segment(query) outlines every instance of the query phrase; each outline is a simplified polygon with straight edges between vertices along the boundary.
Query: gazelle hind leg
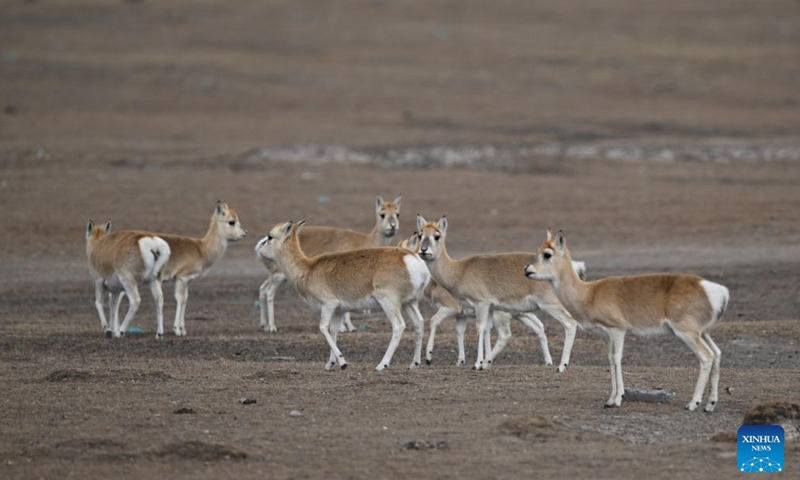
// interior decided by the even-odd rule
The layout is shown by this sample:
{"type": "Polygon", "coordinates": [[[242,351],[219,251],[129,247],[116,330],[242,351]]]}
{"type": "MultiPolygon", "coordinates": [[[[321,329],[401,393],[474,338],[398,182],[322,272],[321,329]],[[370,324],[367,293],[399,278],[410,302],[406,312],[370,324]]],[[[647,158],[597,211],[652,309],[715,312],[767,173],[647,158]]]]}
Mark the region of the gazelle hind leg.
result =
{"type": "Polygon", "coordinates": [[[350,332],[351,333],[357,331],[357,329],[353,323],[352,324],[351,316],[351,312],[346,312],[343,316],[343,327],[342,331],[350,332]]]}
{"type": "Polygon", "coordinates": [[[538,338],[545,365],[551,365],[553,364],[545,331],[544,326],[537,316],[532,313],[524,313],[516,315],[517,318],[535,333],[538,338]]]}
{"type": "Polygon", "coordinates": [[[689,404],[685,405],[687,410],[694,411],[698,408],[702,401],[702,397],[711,372],[714,357],[713,350],[702,339],[700,333],[694,332],[688,332],[675,329],[673,324],[671,326],[674,332],[677,337],[684,341],[695,354],[700,362],[700,370],[693,397],[689,404]]]}
{"type": "Polygon", "coordinates": [[[376,368],[380,372],[389,366],[394,353],[401,339],[403,331],[405,330],[405,322],[400,311],[399,302],[382,296],[377,298],[380,304],[392,325],[392,335],[390,343],[382,360],[376,368]]]}
{"type": "MultiPolygon", "coordinates": [[[[346,369],[347,364],[343,356],[336,343],[336,338],[331,334],[330,327],[333,315],[336,309],[336,305],[323,305],[321,315],[319,329],[328,343],[332,353],[339,364],[341,369],[346,369]]],[[[326,370],[331,370],[328,366],[330,362],[326,366],[326,370]]],[[[336,332],[338,335],[338,326],[336,332]]]]}
{"type": "Polygon", "coordinates": [[[119,277],[120,282],[122,285],[128,298],[129,306],[124,320],[121,326],[114,325],[113,337],[117,338],[121,337],[127,329],[141,302],[136,281],[134,279],[127,277],[119,277]]]}
{"type": "MultiPolygon", "coordinates": [[[[109,292],[109,310],[110,324],[112,329],[119,330],[119,311],[122,299],[124,295],[124,291],[117,292],[109,292]]],[[[111,334],[111,330],[109,330],[108,335],[110,338],[111,334]]]]}
{"type": "Polygon", "coordinates": [[[106,317],[104,309],[104,293],[105,295],[104,280],[101,278],[95,280],[95,306],[100,317],[101,327],[106,335],[106,336],[111,337],[112,332],[106,317]]]}
{"type": "Polygon", "coordinates": [[[160,280],[157,278],[150,282],[150,288],[156,305],[157,325],[156,339],[160,341],[163,337],[164,331],[163,304],[164,304],[163,297],[162,285],[160,280]]]}
{"type": "MultiPolygon", "coordinates": [[[[344,317],[333,315],[331,320],[330,327],[331,336],[335,345],[337,343],[338,335],[341,329],[342,325],[342,318],[344,317]]],[[[335,351],[331,349],[330,357],[328,362],[325,368],[327,370],[332,370],[336,366],[337,360],[337,355],[335,351]]]]}
{"type": "Polygon", "coordinates": [[[611,396],[604,406],[609,407],[620,407],[624,391],[622,376],[621,360],[624,345],[625,331],[618,329],[607,329],[609,353],[609,360],[611,373],[612,387],[611,396]]]}
{"type": "Polygon", "coordinates": [[[709,413],[713,411],[718,400],[718,387],[720,372],[721,351],[713,341],[708,333],[705,332],[701,335],[704,341],[711,350],[713,354],[713,360],[711,374],[711,391],[709,396],[709,400],[704,410],[709,413]]]}
{"type": "Polygon", "coordinates": [[[565,336],[564,345],[560,362],[557,369],[557,372],[564,373],[570,361],[571,353],[576,335],[578,324],[571,316],[562,305],[550,305],[545,304],[540,305],[541,309],[558,321],[563,327],[565,331],[565,336]]]}
{"type": "Polygon", "coordinates": [[[419,367],[421,360],[422,345],[424,332],[424,320],[420,311],[419,311],[417,299],[412,301],[403,307],[407,317],[411,320],[414,325],[414,337],[415,339],[414,354],[410,368],[411,370],[415,370],[419,367]]]}

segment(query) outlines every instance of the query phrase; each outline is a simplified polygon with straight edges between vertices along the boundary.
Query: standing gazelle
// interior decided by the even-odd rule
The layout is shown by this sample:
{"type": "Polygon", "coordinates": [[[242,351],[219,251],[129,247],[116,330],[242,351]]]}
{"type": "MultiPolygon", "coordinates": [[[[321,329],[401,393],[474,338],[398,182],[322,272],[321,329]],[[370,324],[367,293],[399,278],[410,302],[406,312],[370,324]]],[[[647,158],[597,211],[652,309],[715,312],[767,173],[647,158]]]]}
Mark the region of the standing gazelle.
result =
{"type": "Polygon", "coordinates": [[[718,385],[721,353],[707,331],[721,318],[729,299],[728,288],[693,275],[677,274],[662,274],[610,277],[591,282],[582,282],[568,266],[571,258],[562,230],[554,238],[548,229],[546,240],[524,270],[525,275],[534,280],[546,280],[553,286],[562,304],[583,326],[603,328],[608,334],[609,358],[612,381],[612,391],[606,407],[620,407],[624,392],[621,363],[625,334],[629,330],[649,333],[670,330],[690,347],[700,361],[700,372],[692,400],[686,407],[690,412],[698,409],[711,372],[711,391],[705,411],[712,412],[718,400],[718,385]]]}
{"type": "MultiPolygon", "coordinates": [[[[338,252],[363,248],[389,246],[392,239],[398,231],[401,202],[401,196],[396,197],[392,202],[385,201],[382,197],[378,195],[375,206],[376,224],[371,232],[366,234],[343,228],[309,226],[304,228],[300,236],[300,242],[305,254],[311,257],[326,253],[338,252]]],[[[259,288],[260,311],[261,309],[260,326],[261,330],[269,332],[276,332],[274,309],[274,299],[276,292],[281,285],[286,282],[286,277],[276,263],[257,253],[257,257],[268,270],[268,277],[259,288]]],[[[355,327],[350,320],[350,312],[344,312],[344,326],[349,331],[355,331],[355,327]]]]}
{"type": "Polygon", "coordinates": [[[404,310],[415,326],[415,351],[411,369],[416,369],[420,365],[423,330],[423,319],[418,307],[418,299],[430,280],[430,274],[424,263],[417,255],[403,248],[371,248],[324,254],[309,258],[304,254],[298,236],[305,222],[296,223],[290,222],[273,227],[268,236],[258,242],[258,253],[277,263],[288,279],[295,287],[302,298],[313,308],[321,310],[320,329],[331,349],[330,359],[324,368],[329,371],[338,363],[343,370],[347,364],[336,343],[341,321],[339,317],[331,323],[334,313],[381,307],[391,322],[393,331],[389,347],[376,369],[380,371],[388,367],[406,326],[400,310],[404,310]]]}
{"type": "Polygon", "coordinates": [[[103,226],[96,226],[90,219],[86,232],[88,265],[95,282],[95,304],[100,317],[101,325],[107,336],[120,337],[127,329],[140,304],[140,297],[137,284],[141,282],[148,283],[156,304],[157,322],[157,339],[163,336],[163,311],[162,272],[171,255],[170,248],[166,241],[158,236],[146,232],[132,231],[111,232],[111,220],[107,221],[103,226]],[[118,311],[123,291],[127,295],[129,302],[128,310],[121,328],[118,319],[118,311]],[[104,297],[106,292],[110,292],[110,308],[111,326],[109,327],[104,311],[104,297]]]}
{"type": "Polygon", "coordinates": [[[475,370],[489,369],[493,359],[505,346],[511,335],[510,328],[503,315],[494,317],[498,331],[498,340],[493,349],[488,348],[489,316],[496,310],[508,312],[532,329],[538,337],[546,365],[552,364],[543,324],[533,312],[537,308],[545,311],[562,324],[565,330],[564,348],[558,370],[564,372],[568,364],[578,325],[561,304],[552,288],[545,284],[531,284],[519,272],[530,258],[531,253],[514,253],[475,255],[455,261],[448,255],[445,244],[448,223],[445,216],[434,222],[427,222],[422,216],[417,215],[417,227],[421,235],[419,255],[429,266],[432,278],[462,304],[466,304],[474,308],[477,319],[478,337],[478,352],[475,370]]]}
{"type": "MultiPolygon", "coordinates": [[[[161,272],[161,278],[164,280],[175,279],[176,316],[173,330],[176,336],[186,336],[185,319],[186,304],[188,299],[188,283],[196,278],[205,274],[225,253],[228,243],[237,241],[246,237],[247,231],[242,227],[237,212],[219,200],[211,217],[209,227],[203,239],[174,235],[132,232],[159,238],[167,243],[170,254],[161,272]]],[[[121,334],[125,333],[129,319],[125,318],[121,334]]],[[[115,302],[112,298],[112,309],[119,306],[119,298],[115,302]]],[[[161,338],[164,329],[160,329],[157,338],[161,338]]],[[[123,232],[113,232],[112,235],[123,232]]]]}

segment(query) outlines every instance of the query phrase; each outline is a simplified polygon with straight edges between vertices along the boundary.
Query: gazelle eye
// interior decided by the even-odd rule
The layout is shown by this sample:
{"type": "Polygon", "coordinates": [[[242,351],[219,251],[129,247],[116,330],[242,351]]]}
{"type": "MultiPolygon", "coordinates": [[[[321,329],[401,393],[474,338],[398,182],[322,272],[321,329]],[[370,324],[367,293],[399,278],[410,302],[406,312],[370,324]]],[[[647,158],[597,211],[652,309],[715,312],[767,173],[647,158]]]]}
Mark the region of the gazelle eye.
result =
{"type": "Polygon", "coordinates": [[[381,213],[380,216],[383,219],[385,219],[386,215],[385,213],[381,213]]]}
{"type": "Polygon", "coordinates": [[[552,253],[548,252],[544,252],[543,255],[543,256],[545,260],[549,260],[552,256],[552,253]]]}
{"type": "Polygon", "coordinates": [[[434,239],[437,241],[439,241],[441,236],[438,233],[434,235],[434,239]]]}
{"type": "Polygon", "coordinates": [[[227,223],[231,226],[234,226],[236,224],[235,220],[232,220],[227,223]]]}

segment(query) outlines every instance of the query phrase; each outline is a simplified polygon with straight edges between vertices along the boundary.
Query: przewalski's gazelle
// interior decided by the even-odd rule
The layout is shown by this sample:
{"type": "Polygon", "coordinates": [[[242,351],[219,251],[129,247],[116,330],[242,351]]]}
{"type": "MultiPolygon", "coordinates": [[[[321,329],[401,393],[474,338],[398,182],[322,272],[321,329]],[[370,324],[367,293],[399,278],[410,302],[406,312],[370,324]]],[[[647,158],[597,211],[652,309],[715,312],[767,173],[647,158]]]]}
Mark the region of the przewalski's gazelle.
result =
{"type": "Polygon", "coordinates": [[[568,364],[578,325],[560,303],[552,288],[545,284],[531,284],[519,272],[531,257],[531,253],[515,253],[476,255],[455,261],[448,255],[445,244],[448,223],[445,216],[434,222],[427,222],[422,216],[417,215],[417,229],[421,234],[420,257],[427,262],[433,279],[457,299],[460,304],[466,304],[474,308],[477,319],[478,337],[478,354],[474,369],[480,370],[489,368],[493,359],[505,346],[511,335],[510,327],[504,321],[505,316],[495,316],[498,329],[498,340],[493,348],[489,347],[488,341],[490,315],[496,310],[508,312],[528,326],[538,336],[545,363],[552,364],[543,324],[532,311],[538,308],[546,312],[562,324],[565,330],[564,348],[558,370],[564,372],[568,364]]]}
{"type": "Polygon", "coordinates": [[[111,221],[107,221],[103,226],[97,226],[90,220],[87,225],[86,233],[88,266],[95,283],[95,305],[100,316],[101,326],[108,336],[119,338],[127,329],[140,304],[140,297],[137,283],[143,282],[149,285],[156,304],[157,324],[157,338],[163,337],[163,311],[162,272],[171,255],[169,244],[157,235],[136,231],[125,231],[111,232],[111,221]],[[121,328],[119,324],[118,313],[121,297],[123,292],[128,296],[129,307],[121,328]],[[104,298],[107,291],[110,295],[110,308],[111,324],[110,328],[104,312],[104,298]]]}
{"type": "Polygon", "coordinates": [[[712,412],[718,400],[718,385],[721,353],[707,331],[721,318],[729,299],[728,288],[693,275],[679,274],[660,274],[610,277],[591,282],[583,282],[568,267],[571,256],[562,231],[554,238],[548,229],[546,240],[524,270],[525,275],[534,280],[544,280],[552,284],[561,302],[582,325],[589,327],[599,327],[607,332],[612,383],[612,391],[606,407],[620,407],[624,392],[621,363],[625,334],[628,330],[650,334],[669,330],[688,345],[700,361],[700,372],[692,400],[685,408],[694,412],[699,406],[711,373],[711,391],[705,411],[712,412]]]}
{"type": "Polygon", "coordinates": [[[228,243],[238,241],[246,237],[247,232],[242,226],[236,211],[223,202],[218,201],[210,220],[209,228],[203,238],[196,238],[174,235],[158,235],[169,244],[171,252],[170,258],[163,270],[163,279],[175,279],[176,314],[173,332],[178,336],[186,336],[185,319],[186,304],[188,297],[188,283],[194,279],[206,273],[215,263],[221,259],[227,249],[228,243]]]}
{"type": "MultiPolygon", "coordinates": [[[[372,247],[389,246],[399,227],[399,218],[402,199],[400,195],[391,202],[387,202],[379,195],[375,205],[376,225],[370,233],[366,234],[347,229],[328,227],[309,226],[304,228],[300,236],[300,242],[305,254],[310,257],[322,254],[372,247]]],[[[269,272],[268,276],[261,286],[259,292],[260,308],[261,312],[260,323],[261,329],[268,332],[277,332],[274,313],[274,299],[277,289],[286,281],[286,277],[275,263],[261,255],[256,255],[269,272]]],[[[350,320],[350,312],[345,312],[344,324],[348,331],[355,331],[355,327],[350,320]]]]}
{"type": "Polygon", "coordinates": [[[331,349],[330,358],[324,369],[330,370],[338,363],[343,370],[347,364],[336,343],[341,321],[338,317],[331,323],[335,313],[356,310],[382,308],[392,324],[392,336],[388,349],[376,369],[380,371],[388,367],[405,328],[401,310],[405,311],[415,327],[415,352],[410,369],[416,369],[420,363],[424,322],[418,307],[418,300],[430,279],[430,274],[424,262],[415,254],[405,249],[396,247],[370,248],[323,254],[315,257],[306,257],[299,241],[299,234],[305,222],[289,222],[274,227],[266,237],[259,241],[259,254],[277,263],[287,278],[296,288],[301,297],[311,306],[321,311],[320,329],[331,349]]]}

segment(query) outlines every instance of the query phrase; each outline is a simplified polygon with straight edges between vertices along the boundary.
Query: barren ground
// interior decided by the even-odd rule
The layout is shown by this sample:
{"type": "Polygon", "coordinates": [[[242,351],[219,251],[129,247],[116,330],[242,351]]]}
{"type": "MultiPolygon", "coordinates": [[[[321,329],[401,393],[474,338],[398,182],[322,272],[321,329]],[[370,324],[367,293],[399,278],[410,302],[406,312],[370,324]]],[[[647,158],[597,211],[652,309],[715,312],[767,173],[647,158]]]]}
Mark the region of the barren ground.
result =
{"type": "MultiPolygon", "coordinates": [[[[735,443],[709,441],[717,431],[734,432],[752,404],[800,398],[800,109],[800,19],[797,2],[492,2],[202,2],[39,1],[5,4],[0,20],[0,239],[0,478],[564,478],[704,478],[736,475],[735,443]],[[278,334],[258,332],[257,292],[265,271],[253,258],[252,246],[274,223],[290,219],[370,230],[376,193],[404,196],[400,235],[411,234],[414,215],[448,216],[450,254],[534,250],[548,226],[565,229],[574,257],[587,261],[589,277],[659,271],[692,272],[729,286],[732,303],[713,335],[723,352],[720,404],[712,415],[684,411],[697,378],[697,360],[678,339],[628,337],[623,363],[627,387],[663,388],[677,393],[665,405],[626,401],[621,409],[602,409],[610,387],[604,338],[580,330],[567,374],[543,365],[536,337],[515,323],[514,336],[489,373],[457,367],[453,324],[442,327],[433,364],[409,373],[412,338],[407,332],[388,372],[373,373],[391,335],[382,315],[355,319],[360,331],[339,336],[349,369],[323,372],[327,349],[315,316],[287,285],[278,295],[278,334]],[[217,198],[236,208],[251,236],[230,248],[220,264],[190,285],[186,338],[154,339],[153,301],[146,292],[134,324],[147,334],[111,341],[101,335],[85,260],[84,222],[112,218],[116,229],[134,228],[201,236],[217,198]]],[[[564,333],[556,322],[544,317],[553,357],[561,354],[564,333]]],[[[800,446],[787,444],[787,472],[800,466],[800,446]]],[[[467,354],[474,361],[476,338],[470,327],[467,354]]],[[[167,286],[166,319],[175,313],[167,286]]]]}

